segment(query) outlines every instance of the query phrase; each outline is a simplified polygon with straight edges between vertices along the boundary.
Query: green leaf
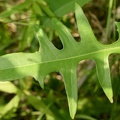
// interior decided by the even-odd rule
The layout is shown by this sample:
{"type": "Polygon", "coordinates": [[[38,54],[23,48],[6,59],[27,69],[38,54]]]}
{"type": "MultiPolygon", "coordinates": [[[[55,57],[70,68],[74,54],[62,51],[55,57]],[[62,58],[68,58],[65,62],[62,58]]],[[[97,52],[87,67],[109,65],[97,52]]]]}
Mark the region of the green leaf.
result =
{"type": "MultiPolygon", "coordinates": [[[[95,61],[96,65],[96,68],[100,84],[109,100],[113,103],[113,96],[112,87],[111,83],[109,66],[108,57],[111,53],[120,53],[120,39],[114,43],[109,45],[105,45],[98,42],[80,6],[76,4],[75,11],[76,18],[77,22],[78,30],[81,36],[81,40],[80,42],[76,42],[66,27],[60,22],[56,19],[52,19],[52,23],[54,28],[57,32],[61,40],[63,45],[63,49],[62,50],[58,50],[50,41],[44,31],[36,25],[35,26],[36,35],[40,44],[40,49],[38,52],[34,53],[16,53],[5,55],[0,57],[0,80],[3,81],[13,80],[21,78],[28,76],[32,76],[37,80],[38,80],[42,88],[44,87],[44,78],[47,74],[51,72],[56,71],[60,72],[63,78],[67,95],[70,114],[73,119],[74,117],[76,112],[77,104],[77,87],[76,68],[77,64],[82,60],[86,59],[90,59],[95,61]]],[[[118,29],[119,35],[120,33],[120,23],[116,23],[118,29]]]]}
{"type": "Polygon", "coordinates": [[[9,103],[8,103],[4,106],[2,106],[4,107],[0,109],[0,118],[6,114],[11,110],[17,108],[20,100],[18,95],[17,95],[13,97],[9,103]]]}
{"type": "Polygon", "coordinates": [[[81,114],[76,116],[78,119],[91,120],[98,120],[94,118],[87,115],[81,114]]]}
{"type": "Polygon", "coordinates": [[[57,111],[53,111],[53,109],[51,107],[53,102],[51,103],[47,102],[47,105],[45,101],[44,103],[44,99],[43,101],[38,95],[37,97],[29,94],[30,95],[26,95],[26,97],[29,103],[30,104],[37,110],[41,112],[42,112],[41,118],[43,115],[47,115],[46,116],[49,120],[51,117],[51,120],[55,119],[56,120],[62,120],[60,119],[64,120],[63,115],[57,112],[60,112],[55,109],[57,111]]]}
{"type": "Polygon", "coordinates": [[[61,0],[57,1],[57,5],[56,2],[56,0],[46,0],[48,4],[51,9],[56,15],[56,16],[60,17],[64,17],[62,16],[72,11],[74,11],[74,4],[77,3],[81,6],[83,6],[87,3],[91,1],[92,0],[83,0],[85,1],[81,0],[61,0]]]}
{"type": "Polygon", "coordinates": [[[31,12],[30,22],[29,20],[28,25],[26,28],[21,41],[19,45],[19,50],[22,51],[27,47],[31,45],[31,41],[33,40],[34,34],[34,30],[33,26],[36,22],[36,17],[34,17],[34,14],[35,13],[31,12]]]}
{"type": "Polygon", "coordinates": [[[45,114],[45,113],[50,115],[53,116],[53,113],[50,111],[49,106],[44,103],[40,97],[36,97],[31,95],[27,95],[26,97],[29,103],[37,110],[42,111],[43,114],[45,114]]]}
{"type": "Polygon", "coordinates": [[[42,11],[39,5],[35,2],[33,4],[33,9],[35,12],[36,13],[41,16],[43,15],[42,11]]]}
{"type": "Polygon", "coordinates": [[[17,87],[11,82],[8,81],[4,82],[0,82],[0,91],[6,92],[9,93],[17,93],[18,89],[17,91],[17,87]]]}

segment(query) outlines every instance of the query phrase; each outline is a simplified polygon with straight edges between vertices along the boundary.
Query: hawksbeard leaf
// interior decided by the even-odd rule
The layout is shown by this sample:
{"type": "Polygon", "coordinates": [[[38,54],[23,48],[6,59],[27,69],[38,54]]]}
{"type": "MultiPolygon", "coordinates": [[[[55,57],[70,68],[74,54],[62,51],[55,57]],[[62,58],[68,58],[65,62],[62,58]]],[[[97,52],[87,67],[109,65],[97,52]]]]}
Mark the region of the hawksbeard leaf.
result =
{"type": "MultiPolygon", "coordinates": [[[[66,27],[60,22],[56,19],[52,19],[52,23],[54,28],[57,32],[60,38],[63,45],[63,49],[62,50],[58,50],[49,40],[47,36],[43,30],[36,25],[35,24],[35,29],[36,35],[40,44],[40,50],[34,53],[14,53],[5,55],[0,57],[0,80],[2,81],[6,81],[18,79],[28,76],[31,76],[38,80],[42,88],[44,88],[44,77],[51,72],[55,71],[60,72],[63,78],[63,81],[65,85],[65,90],[66,90],[69,108],[70,114],[73,119],[74,117],[76,112],[77,106],[77,79],[76,72],[77,64],[82,60],[89,59],[94,60],[96,64],[96,68],[99,82],[104,92],[110,101],[113,102],[113,93],[112,89],[110,73],[109,64],[108,58],[110,54],[115,53],[120,53],[120,38],[114,43],[109,45],[105,45],[98,42],[90,26],[88,21],[83,12],[81,8],[77,3],[75,6],[75,12],[78,29],[79,32],[81,37],[81,41],[80,42],[76,42],[66,27]]],[[[118,30],[119,35],[120,33],[120,23],[116,23],[118,30]]]]}

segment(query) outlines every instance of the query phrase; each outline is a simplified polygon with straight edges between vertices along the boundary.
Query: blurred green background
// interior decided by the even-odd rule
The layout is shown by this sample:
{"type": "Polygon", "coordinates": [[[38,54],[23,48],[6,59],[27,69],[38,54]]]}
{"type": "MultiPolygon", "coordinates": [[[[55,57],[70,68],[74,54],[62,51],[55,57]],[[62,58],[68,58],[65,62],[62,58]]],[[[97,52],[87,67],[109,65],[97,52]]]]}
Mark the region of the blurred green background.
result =
{"type": "MultiPolygon", "coordinates": [[[[106,44],[110,44],[114,42],[118,39],[118,33],[116,32],[115,21],[120,21],[120,1],[118,0],[59,0],[60,1],[52,0],[0,0],[0,56],[10,53],[19,52],[33,52],[38,51],[39,47],[38,42],[36,39],[34,31],[34,24],[39,24],[46,32],[48,36],[50,41],[59,49],[63,48],[62,44],[57,34],[52,27],[50,19],[54,17],[58,18],[62,22],[67,26],[72,35],[76,41],[80,42],[80,35],[78,34],[74,12],[74,4],[75,2],[79,3],[82,7],[87,17],[95,35],[100,42],[106,44]]],[[[14,81],[10,82],[0,82],[0,120],[71,120],[68,109],[66,94],[64,86],[61,75],[59,73],[53,72],[46,76],[44,81],[45,83],[45,88],[41,89],[38,82],[33,79],[34,78],[29,77],[14,81]]],[[[81,61],[78,65],[77,69],[78,81],[78,97],[79,95],[77,112],[74,120],[120,120],[120,92],[119,88],[120,84],[120,55],[116,54],[111,54],[109,60],[111,71],[111,76],[113,85],[114,97],[114,102],[112,105],[104,94],[99,84],[98,79],[96,74],[96,70],[94,61],[88,60],[81,61]]]]}

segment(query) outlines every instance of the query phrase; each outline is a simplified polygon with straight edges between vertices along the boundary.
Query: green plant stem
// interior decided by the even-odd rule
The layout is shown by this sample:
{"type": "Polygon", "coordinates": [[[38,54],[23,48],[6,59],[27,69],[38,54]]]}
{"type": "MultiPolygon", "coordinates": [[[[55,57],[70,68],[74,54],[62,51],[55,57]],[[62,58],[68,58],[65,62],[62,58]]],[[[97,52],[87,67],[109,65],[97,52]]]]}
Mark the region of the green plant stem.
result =
{"type": "Polygon", "coordinates": [[[116,35],[115,22],[115,14],[116,4],[116,0],[114,0],[113,7],[114,11],[113,18],[114,23],[113,24],[113,40],[116,41],[116,35]]]}
{"type": "Polygon", "coordinates": [[[110,22],[112,9],[113,5],[113,1],[115,0],[110,0],[109,3],[108,15],[107,20],[106,33],[106,40],[108,43],[108,39],[110,38],[110,24],[111,20],[110,22]]]}

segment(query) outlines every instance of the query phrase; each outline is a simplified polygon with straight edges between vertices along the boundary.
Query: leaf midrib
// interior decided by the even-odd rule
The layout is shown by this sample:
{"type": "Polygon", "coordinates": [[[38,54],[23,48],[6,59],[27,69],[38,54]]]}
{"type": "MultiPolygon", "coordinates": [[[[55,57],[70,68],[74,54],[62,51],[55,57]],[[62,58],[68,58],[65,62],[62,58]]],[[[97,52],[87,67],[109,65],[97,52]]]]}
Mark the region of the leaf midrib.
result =
{"type": "MultiPolygon", "coordinates": [[[[19,66],[15,67],[17,66],[13,67],[10,67],[2,70],[4,70],[16,68],[20,68],[28,66],[33,66],[39,64],[45,64],[54,62],[63,61],[75,59],[83,57],[84,60],[84,57],[91,56],[89,55],[101,53],[105,51],[109,51],[116,50],[116,52],[119,48],[120,50],[120,47],[115,47],[113,48],[108,48],[96,51],[84,54],[71,57],[64,58],[62,59],[58,59],[49,61],[41,62],[30,64],[19,66]]],[[[88,58],[89,60],[89,57],[88,58]]]]}

